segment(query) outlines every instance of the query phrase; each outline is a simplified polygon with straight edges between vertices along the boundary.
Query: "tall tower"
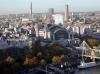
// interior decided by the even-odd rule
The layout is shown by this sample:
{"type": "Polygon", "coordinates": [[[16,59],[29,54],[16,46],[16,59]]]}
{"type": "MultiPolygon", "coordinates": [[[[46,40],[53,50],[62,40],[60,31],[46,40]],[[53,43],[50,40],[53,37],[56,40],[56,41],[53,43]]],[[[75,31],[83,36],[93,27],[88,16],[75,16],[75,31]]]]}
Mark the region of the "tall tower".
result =
{"type": "Polygon", "coordinates": [[[31,20],[33,16],[32,15],[33,11],[32,13],[32,1],[30,4],[30,18],[31,20]]]}
{"type": "Polygon", "coordinates": [[[65,5],[65,10],[64,15],[65,13],[64,17],[64,21],[67,22],[68,22],[69,16],[69,6],[67,5],[65,5]]]}
{"type": "Polygon", "coordinates": [[[54,8],[49,8],[49,15],[52,16],[50,15],[54,14],[54,8]]]}

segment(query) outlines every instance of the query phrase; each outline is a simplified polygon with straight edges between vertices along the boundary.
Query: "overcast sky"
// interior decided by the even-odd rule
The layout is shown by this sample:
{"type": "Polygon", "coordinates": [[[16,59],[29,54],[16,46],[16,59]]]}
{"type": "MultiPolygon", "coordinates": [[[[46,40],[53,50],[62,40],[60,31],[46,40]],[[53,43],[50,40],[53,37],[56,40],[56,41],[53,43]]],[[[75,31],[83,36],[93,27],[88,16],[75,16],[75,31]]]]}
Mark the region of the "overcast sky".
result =
{"type": "Polygon", "coordinates": [[[30,2],[32,1],[33,5],[33,12],[47,12],[49,8],[54,8],[56,12],[57,11],[64,11],[64,5],[67,4],[69,5],[70,11],[86,11],[84,12],[89,11],[100,11],[100,0],[5,0],[0,0],[0,14],[4,14],[19,13],[25,13],[29,12],[29,7],[30,9],[29,5],[30,7],[30,2]]]}

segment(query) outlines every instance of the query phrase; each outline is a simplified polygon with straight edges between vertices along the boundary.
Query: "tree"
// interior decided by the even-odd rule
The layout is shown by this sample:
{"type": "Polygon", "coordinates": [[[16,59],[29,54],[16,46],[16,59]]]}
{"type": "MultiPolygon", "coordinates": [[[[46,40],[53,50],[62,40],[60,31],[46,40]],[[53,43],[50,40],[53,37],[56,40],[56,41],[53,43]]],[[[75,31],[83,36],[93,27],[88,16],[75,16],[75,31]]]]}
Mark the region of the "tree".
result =
{"type": "Polygon", "coordinates": [[[41,59],[40,64],[44,66],[46,65],[46,63],[45,59],[41,59]]]}
{"type": "Polygon", "coordinates": [[[5,61],[8,63],[12,64],[13,62],[14,64],[15,59],[13,57],[9,56],[8,56],[5,61]]]}
{"type": "Polygon", "coordinates": [[[52,44],[49,48],[48,46],[48,50],[63,50],[63,49],[59,44],[55,42],[56,43],[52,44]]]}
{"type": "Polygon", "coordinates": [[[60,56],[53,56],[52,61],[53,64],[58,64],[62,61],[60,56]]]}
{"type": "Polygon", "coordinates": [[[24,62],[24,66],[25,65],[29,64],[29,58],[26,57],[24,62]]]}
{"type": "Polygon", "coordinates": [[[87,44],[89,44],[89,46],[93,48],[95,46],[99,46],[100,42],[99,44],[99,40],[93,39],[90,38],[91,39],[87,38],[89,39],[86,39],[87,44]]]}
{"type": "Polygon", "coordinates": [[[36,57],[31,58],[27,57],[26,56],[24,63],[24,65],[31,66],[37,65],[38,63],[38,61],[36,57]]]}
{"type": "Polygon", "coordinates": [[[64,55],[62,55],[60,57],[62,61],[64,59],[64,55]]]}
{"type": "Polygon", "coordinates": [[[41,51],[40,53],[39,51],[37,54],[38,57],[41,57],[42,55],[41,51]]]}
{"type": "Polygon", "coordinates": [[[38,60],[41,60],[43,57],[42,53],[40,52],[37,53],[38,60]]]}

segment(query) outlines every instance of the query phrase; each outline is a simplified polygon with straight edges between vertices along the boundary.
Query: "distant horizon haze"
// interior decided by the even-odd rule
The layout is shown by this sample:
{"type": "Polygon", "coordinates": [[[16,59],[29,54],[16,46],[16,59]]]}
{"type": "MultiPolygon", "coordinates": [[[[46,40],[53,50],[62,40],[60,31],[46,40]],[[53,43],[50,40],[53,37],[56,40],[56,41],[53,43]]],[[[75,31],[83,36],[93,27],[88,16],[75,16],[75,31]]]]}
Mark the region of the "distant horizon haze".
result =
{"type": "Polygon", "coordinates": [[[29,13],[30,11],[30,3],[32,2],[33,7],[32,11],[33,9],[33,13],[48,12],[49,7],[50,8],[54,8],[55,12],[63,12],[64,10],[65,3],[66,4],[70,5],[69,6],[69,11],[72,12],[89,12],[93,11],[91,12],[96,11],[100,11],[100,0],[41,0],[43,1],[39,0],[0,0],[0,15],[7,14],[16,14],[25,13],[29,13]]]}

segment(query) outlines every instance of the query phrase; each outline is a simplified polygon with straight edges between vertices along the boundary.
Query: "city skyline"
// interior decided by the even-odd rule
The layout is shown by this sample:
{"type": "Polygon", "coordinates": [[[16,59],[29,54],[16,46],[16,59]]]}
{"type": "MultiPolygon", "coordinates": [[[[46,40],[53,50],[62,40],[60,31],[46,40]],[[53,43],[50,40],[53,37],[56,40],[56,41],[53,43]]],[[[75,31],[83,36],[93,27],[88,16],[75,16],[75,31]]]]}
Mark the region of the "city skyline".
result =
{"type": "Polygon", "coordinates": [[[93,11],[100,11],[100,7],[99,9],[100,5],[99,3],[100,1],[98,0],[42,0],[44,1],[36,0],[1,0],[0,3],[0,14],[6,14],[21,13],[29,13],[30,9],[30,2],[34,3],[33,4],[33,9],[32,9],[34,14],[34,12],[48,12],[49,7],[50,8],[54,8],[56,12],[57,11],[64,11],[64,5],[66,4],[70,5],[69,6],[70,11],[79,11],[83,12],[84,10],[84,12],[93,11]]]}

